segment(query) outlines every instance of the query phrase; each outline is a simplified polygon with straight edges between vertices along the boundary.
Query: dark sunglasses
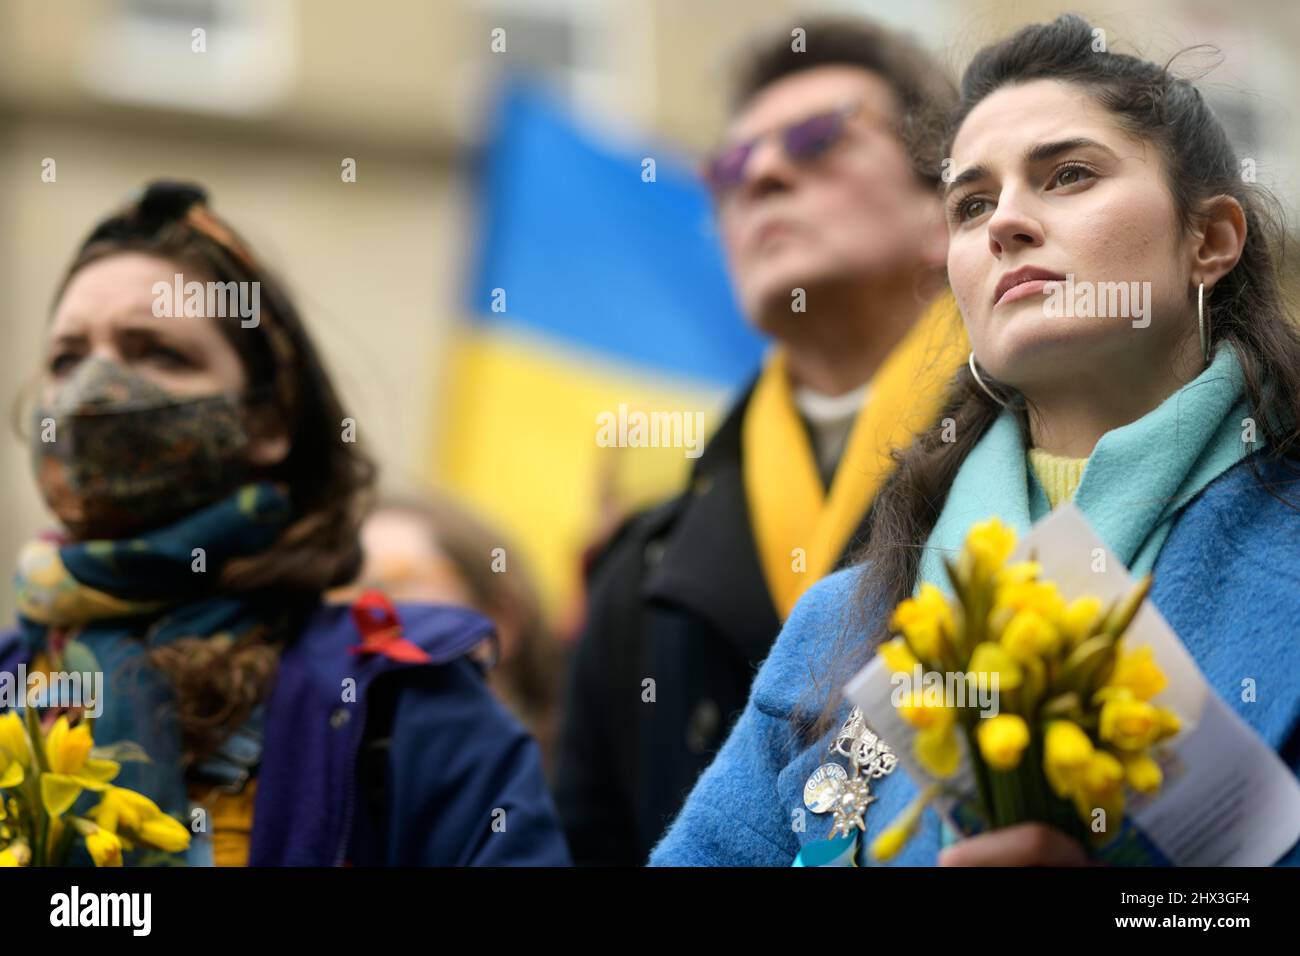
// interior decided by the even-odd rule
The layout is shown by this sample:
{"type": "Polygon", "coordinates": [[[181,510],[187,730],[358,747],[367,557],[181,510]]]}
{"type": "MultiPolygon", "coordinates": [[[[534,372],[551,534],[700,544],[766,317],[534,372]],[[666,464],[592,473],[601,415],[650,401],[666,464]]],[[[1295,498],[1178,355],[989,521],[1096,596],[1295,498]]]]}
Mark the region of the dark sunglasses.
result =
{"type": "Polygon", "coordinates": [[[702,165],[701,175],[715,195],[723,195],[743,182],[746,167],[757,145],[769,136],[777,135],[787,158],[796,163],[808,162],[826,153],[843,138],[848,119],[860,110],[861,104],[856,102],[833,110],[821,112],[745,141],[723,147],[709,157],[702,165]]]}

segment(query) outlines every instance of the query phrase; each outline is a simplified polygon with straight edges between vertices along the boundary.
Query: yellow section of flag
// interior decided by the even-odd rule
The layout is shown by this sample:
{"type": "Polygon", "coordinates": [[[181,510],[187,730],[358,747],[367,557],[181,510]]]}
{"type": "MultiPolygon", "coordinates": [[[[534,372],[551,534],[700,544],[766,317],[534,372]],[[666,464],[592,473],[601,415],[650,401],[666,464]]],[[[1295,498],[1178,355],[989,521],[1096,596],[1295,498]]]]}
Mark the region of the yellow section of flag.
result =
{"type": "Polygon", "coordinates": [[[684,486],[696,457],[719,422],[727,393],[590,358],[518,329],[468,329],[453,347],[443,404],[438,414],[442,427],[431,470],[439,484],[507,533],[542,586],[548,617],[563,624],[577,614],[582,550],[620,514],[666,498],[684,486]]]}

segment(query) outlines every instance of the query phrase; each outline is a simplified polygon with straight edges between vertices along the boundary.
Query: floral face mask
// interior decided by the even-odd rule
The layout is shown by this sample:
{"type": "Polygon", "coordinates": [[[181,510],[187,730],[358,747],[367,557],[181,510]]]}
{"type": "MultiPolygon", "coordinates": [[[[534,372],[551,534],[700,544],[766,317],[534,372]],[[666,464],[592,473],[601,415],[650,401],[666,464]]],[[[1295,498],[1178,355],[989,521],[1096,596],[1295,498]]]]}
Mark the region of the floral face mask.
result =
{"type": "Polygon", "coordinates": [[[242,415],[243,402],[239,396],[223,393],[183,399],[116,363],[97,357],[83,360],[49,406],[37,408],[30,444],[36,480],[46,503],[77,538],[119,538],[160,527],[221,498],[246,480],[250,466],[247,459],[249,439],[242,415]]]}

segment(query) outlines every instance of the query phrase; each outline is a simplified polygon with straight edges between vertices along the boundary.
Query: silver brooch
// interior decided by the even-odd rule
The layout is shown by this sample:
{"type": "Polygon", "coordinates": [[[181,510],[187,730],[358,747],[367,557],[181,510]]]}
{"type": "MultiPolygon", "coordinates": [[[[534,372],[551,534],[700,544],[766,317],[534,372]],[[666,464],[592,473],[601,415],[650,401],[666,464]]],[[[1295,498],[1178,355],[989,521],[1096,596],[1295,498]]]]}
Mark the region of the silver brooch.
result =
{"type": "Polygon", "coordinates": [[[865,830],[865,812],[876,797],[870,793],[870,782],[891,773],[897,764],[897,756],[867,725],[860,711],[855,707],[829,748],[831,755],[847,759],[853,768],[851,773],[838,763],[829,762],[819,766],[807,780],[804,790],[804,805],[813,813],[834,812],[833,836],[847,836],[855,829],[865,830]]]}

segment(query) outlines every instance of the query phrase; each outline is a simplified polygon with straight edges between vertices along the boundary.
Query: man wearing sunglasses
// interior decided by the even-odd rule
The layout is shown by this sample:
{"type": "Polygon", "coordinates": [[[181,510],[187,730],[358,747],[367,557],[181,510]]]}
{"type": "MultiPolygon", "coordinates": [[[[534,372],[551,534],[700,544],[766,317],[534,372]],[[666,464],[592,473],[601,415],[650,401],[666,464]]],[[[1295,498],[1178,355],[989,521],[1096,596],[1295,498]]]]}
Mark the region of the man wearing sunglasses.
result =
{"type": "Polygon", "coordinates": [[[941,161],[929,136],[955,96],[942,71],[910,42],[870,23],[837,19],[795,24],[756,47],[739,72],[733,117],[715,152],[702,164],[740,303],[751,322],[774,343],[763,370],[728,415],[699,461],[684,495],[623,525],[590,573],[588,622],[573,661],[557,761],[556,796],[575,860],[587,864],[642,864],[747,701],[750,682],[802,590],[840,565],[861,539],[872,499],[892,468],[889,454],[937,416],[944,383],[964,355],[956,312],[933,307],[945,263],[947,234],[937,194],[941,161]]]}

